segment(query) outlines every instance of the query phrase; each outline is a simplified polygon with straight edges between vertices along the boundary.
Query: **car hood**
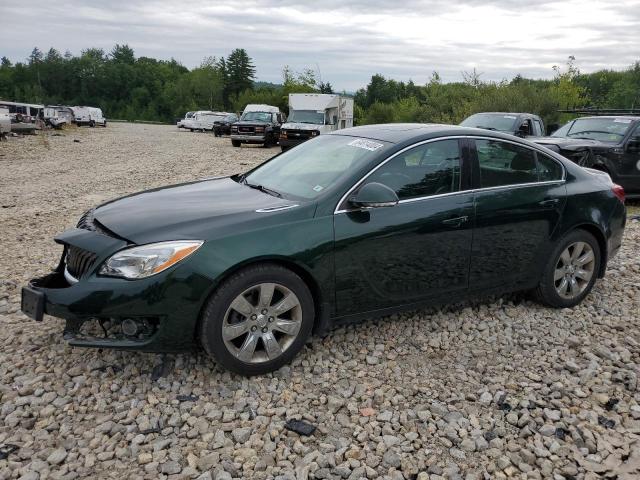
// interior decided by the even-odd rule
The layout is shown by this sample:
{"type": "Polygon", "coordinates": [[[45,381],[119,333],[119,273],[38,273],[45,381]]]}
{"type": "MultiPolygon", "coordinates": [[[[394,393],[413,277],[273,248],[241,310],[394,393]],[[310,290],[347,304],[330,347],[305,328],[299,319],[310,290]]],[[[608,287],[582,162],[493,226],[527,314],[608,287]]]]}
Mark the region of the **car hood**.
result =
{"type": "MultiPolygon", "coordinates": [[[[248,228],[260,228],[274,222],[273,216],[288,214],[308,216],[309,209],[290,200],[278,198],[238,183],[228,177],[224,177],[165,187],[141,192],[106,203],[96,208],[93,213],[94,219],[111,232],[131,242],[139,244],[169,240],[192,239],[208,240],[241,231],[248,228]]],[[[286,220],[280,219],[274,221],[283,222],[286,220]]]]}
{"type": "Polygon", "coordinates": [[[528,140],[541,145],[555,145],[561,149],[572,150],[584,149],[585,147],[590,148],[596,147],[599,148],[609,148],[614,145],[594,140],[569,138],[565,137],[527,137],[528,140]]]}

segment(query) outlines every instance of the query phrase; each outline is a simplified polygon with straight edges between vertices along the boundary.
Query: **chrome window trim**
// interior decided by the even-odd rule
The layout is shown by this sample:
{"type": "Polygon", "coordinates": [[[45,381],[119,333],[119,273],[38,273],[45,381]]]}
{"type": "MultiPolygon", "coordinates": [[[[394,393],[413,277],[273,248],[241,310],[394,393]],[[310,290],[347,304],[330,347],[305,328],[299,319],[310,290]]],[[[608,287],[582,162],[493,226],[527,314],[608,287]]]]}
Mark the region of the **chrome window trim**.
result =
{"type": "Polygon", "coordinates": [[[461,139],[478,140],[476,139],[498,141],[512,144],[526,148],[545,155],[560,165],[562,170],[562,179],[557,180],[498,186],[456,191],[443,194],[430,195],[401,200],[397,204],[409,203],[428,199],[467,193],[473,193],[494,190],[526,187],[531,186],[557,184],[561,184],[566,182],[566,169],[563,164],[548,153],[544,151],[536,144],[533,146],[525,145],[517,141],[487,136],[456,135],[452,136],[441,137],[425,140],[408,146],[392,155],[380,163],[369,171],[358,181],[341,197],[334,210],[334,215],[344,213],[364,210],[360,208],[346,209],[339,210],[339,208],[349,195],[356,189],[372,174],[378,169],[397,156],[413,148],[429,143],[442,140],[461,139]]]}
{"type": "Polygon", "coordinates": [[[290,205],[278,206],[256,209],[255,212],[260,213],[267,213],[281,211],[294,208],[299,206],[299,204],[292,204],[290,205]]]}

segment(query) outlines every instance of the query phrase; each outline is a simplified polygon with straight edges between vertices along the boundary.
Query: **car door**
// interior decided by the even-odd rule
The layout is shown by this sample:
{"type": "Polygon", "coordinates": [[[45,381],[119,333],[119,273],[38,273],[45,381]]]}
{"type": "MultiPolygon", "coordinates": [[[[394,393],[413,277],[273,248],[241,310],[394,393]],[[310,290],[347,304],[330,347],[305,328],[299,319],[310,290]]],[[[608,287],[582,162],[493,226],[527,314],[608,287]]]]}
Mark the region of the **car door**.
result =
{"type": "Polygon", "coordinates": [[[636,195],[640,194],[640,123],[638,123],[624,145],[624,152],[621,156],[621,160],[618,165],[617,174],[618,180],[628,194],[636,195]]]}
{"type": "Polygon", "coordinates": [[[363,179],[347,198],[368,182],[382,183],[395,191],[400,200],[396,206],[363,210],[353,208],[345,199],[334,215],[335,245],[336,314],[342,316],[404,305],[443,295],[453,295],[467,290],[473,214],[473,194],[468,191],[470,172],[467,161],[463,161],[464,139],[445,139],[425,143],[406,149],[385,162],[363,179]]]}
{"type": "Polygon", "coordinates": [[[484,290],[520,284],[535,283],[545,259],[545,254],[550,250],[552,234],[558,223],[566,200],[566,190],[564,182],[564,170],[561,164],[550,157],[522,144],[498,139],[478,138],[473,141],[472,153],[475,158],[473,173],[475,216],[470,274],[470,290],[484,290]]]}

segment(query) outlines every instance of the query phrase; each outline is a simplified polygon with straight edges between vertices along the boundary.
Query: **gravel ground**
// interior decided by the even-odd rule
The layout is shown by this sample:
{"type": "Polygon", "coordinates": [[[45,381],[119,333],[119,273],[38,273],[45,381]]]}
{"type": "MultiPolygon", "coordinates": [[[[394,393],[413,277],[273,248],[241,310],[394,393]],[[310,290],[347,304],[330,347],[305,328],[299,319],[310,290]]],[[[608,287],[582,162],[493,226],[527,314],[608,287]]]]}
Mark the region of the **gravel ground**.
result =
{"type": "Polygon", "coordinates": [[[247,169],[278,151],[258,148],[233,149],[228,139],[176,131],[175,127],[111,124],[105,129],[69,130],[58,136],[12,138],[0,148],[0,479],[117,478],[287,479],[326,478],[452,479],[553,478],[557,479],[640,478],[640,289],[639,222],[630,221],[621,253],[610,264],[609,272],[582,305],[572,310],[550,310],[517,296],[435,310],[423,310],[340,328],[308,345],[291,366],[267,376],[247,379],[224,372],[202,353],[169,356],[163,366],[159,355],[68,348],[61,338],[63,321],[48,317],[39,325],[18,313],[20,284],[54,266],[60,253],[51,236],[73,225],[84,210],[106,199],[150,187],[247,169]],[[284,429],[285,421],[294,417],[318,426],[308,438],[284,429]],[[19,448],[5,456],[12,444],[19,448]]]}

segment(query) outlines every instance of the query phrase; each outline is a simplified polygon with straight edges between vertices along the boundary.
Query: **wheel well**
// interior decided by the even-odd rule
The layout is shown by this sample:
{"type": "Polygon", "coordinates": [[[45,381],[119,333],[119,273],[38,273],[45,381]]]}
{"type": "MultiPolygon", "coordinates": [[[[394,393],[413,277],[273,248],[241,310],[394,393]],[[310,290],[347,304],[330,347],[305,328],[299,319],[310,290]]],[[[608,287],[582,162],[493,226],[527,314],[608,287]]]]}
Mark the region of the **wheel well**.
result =
{"type": "Polygon", "coordinates": [[[585,225],[580,225],[575,229],[577,230],[581,229],[588,232],[595,237],[598,243],[600,249],[601,257],[601,262],[598,274],[598,278],[603,278],[606,271],[608,253],[607,250],[607,242],[604,234],[598,227],[594,225],[584,224],[585,225]]]}
{"type": "Polygon", "coordinates": [[[281,259],[262,259],[237,265],[226,272],[218,281],[216,287],[211,290],[203,304],[199,313],[194,335],[197,337],[199,334],[202,315],[207,306],[208,302],[212,297],[220,286],[230,277],[239,271],[259,265],[272,264],[291,270],[299,276],[310,290],[314,304],[314,331],[323,326],[323,315],[327,314],[324,310],[322,294],[319,286],[313,276],[303,268],[293,262],[281,259]]]}

